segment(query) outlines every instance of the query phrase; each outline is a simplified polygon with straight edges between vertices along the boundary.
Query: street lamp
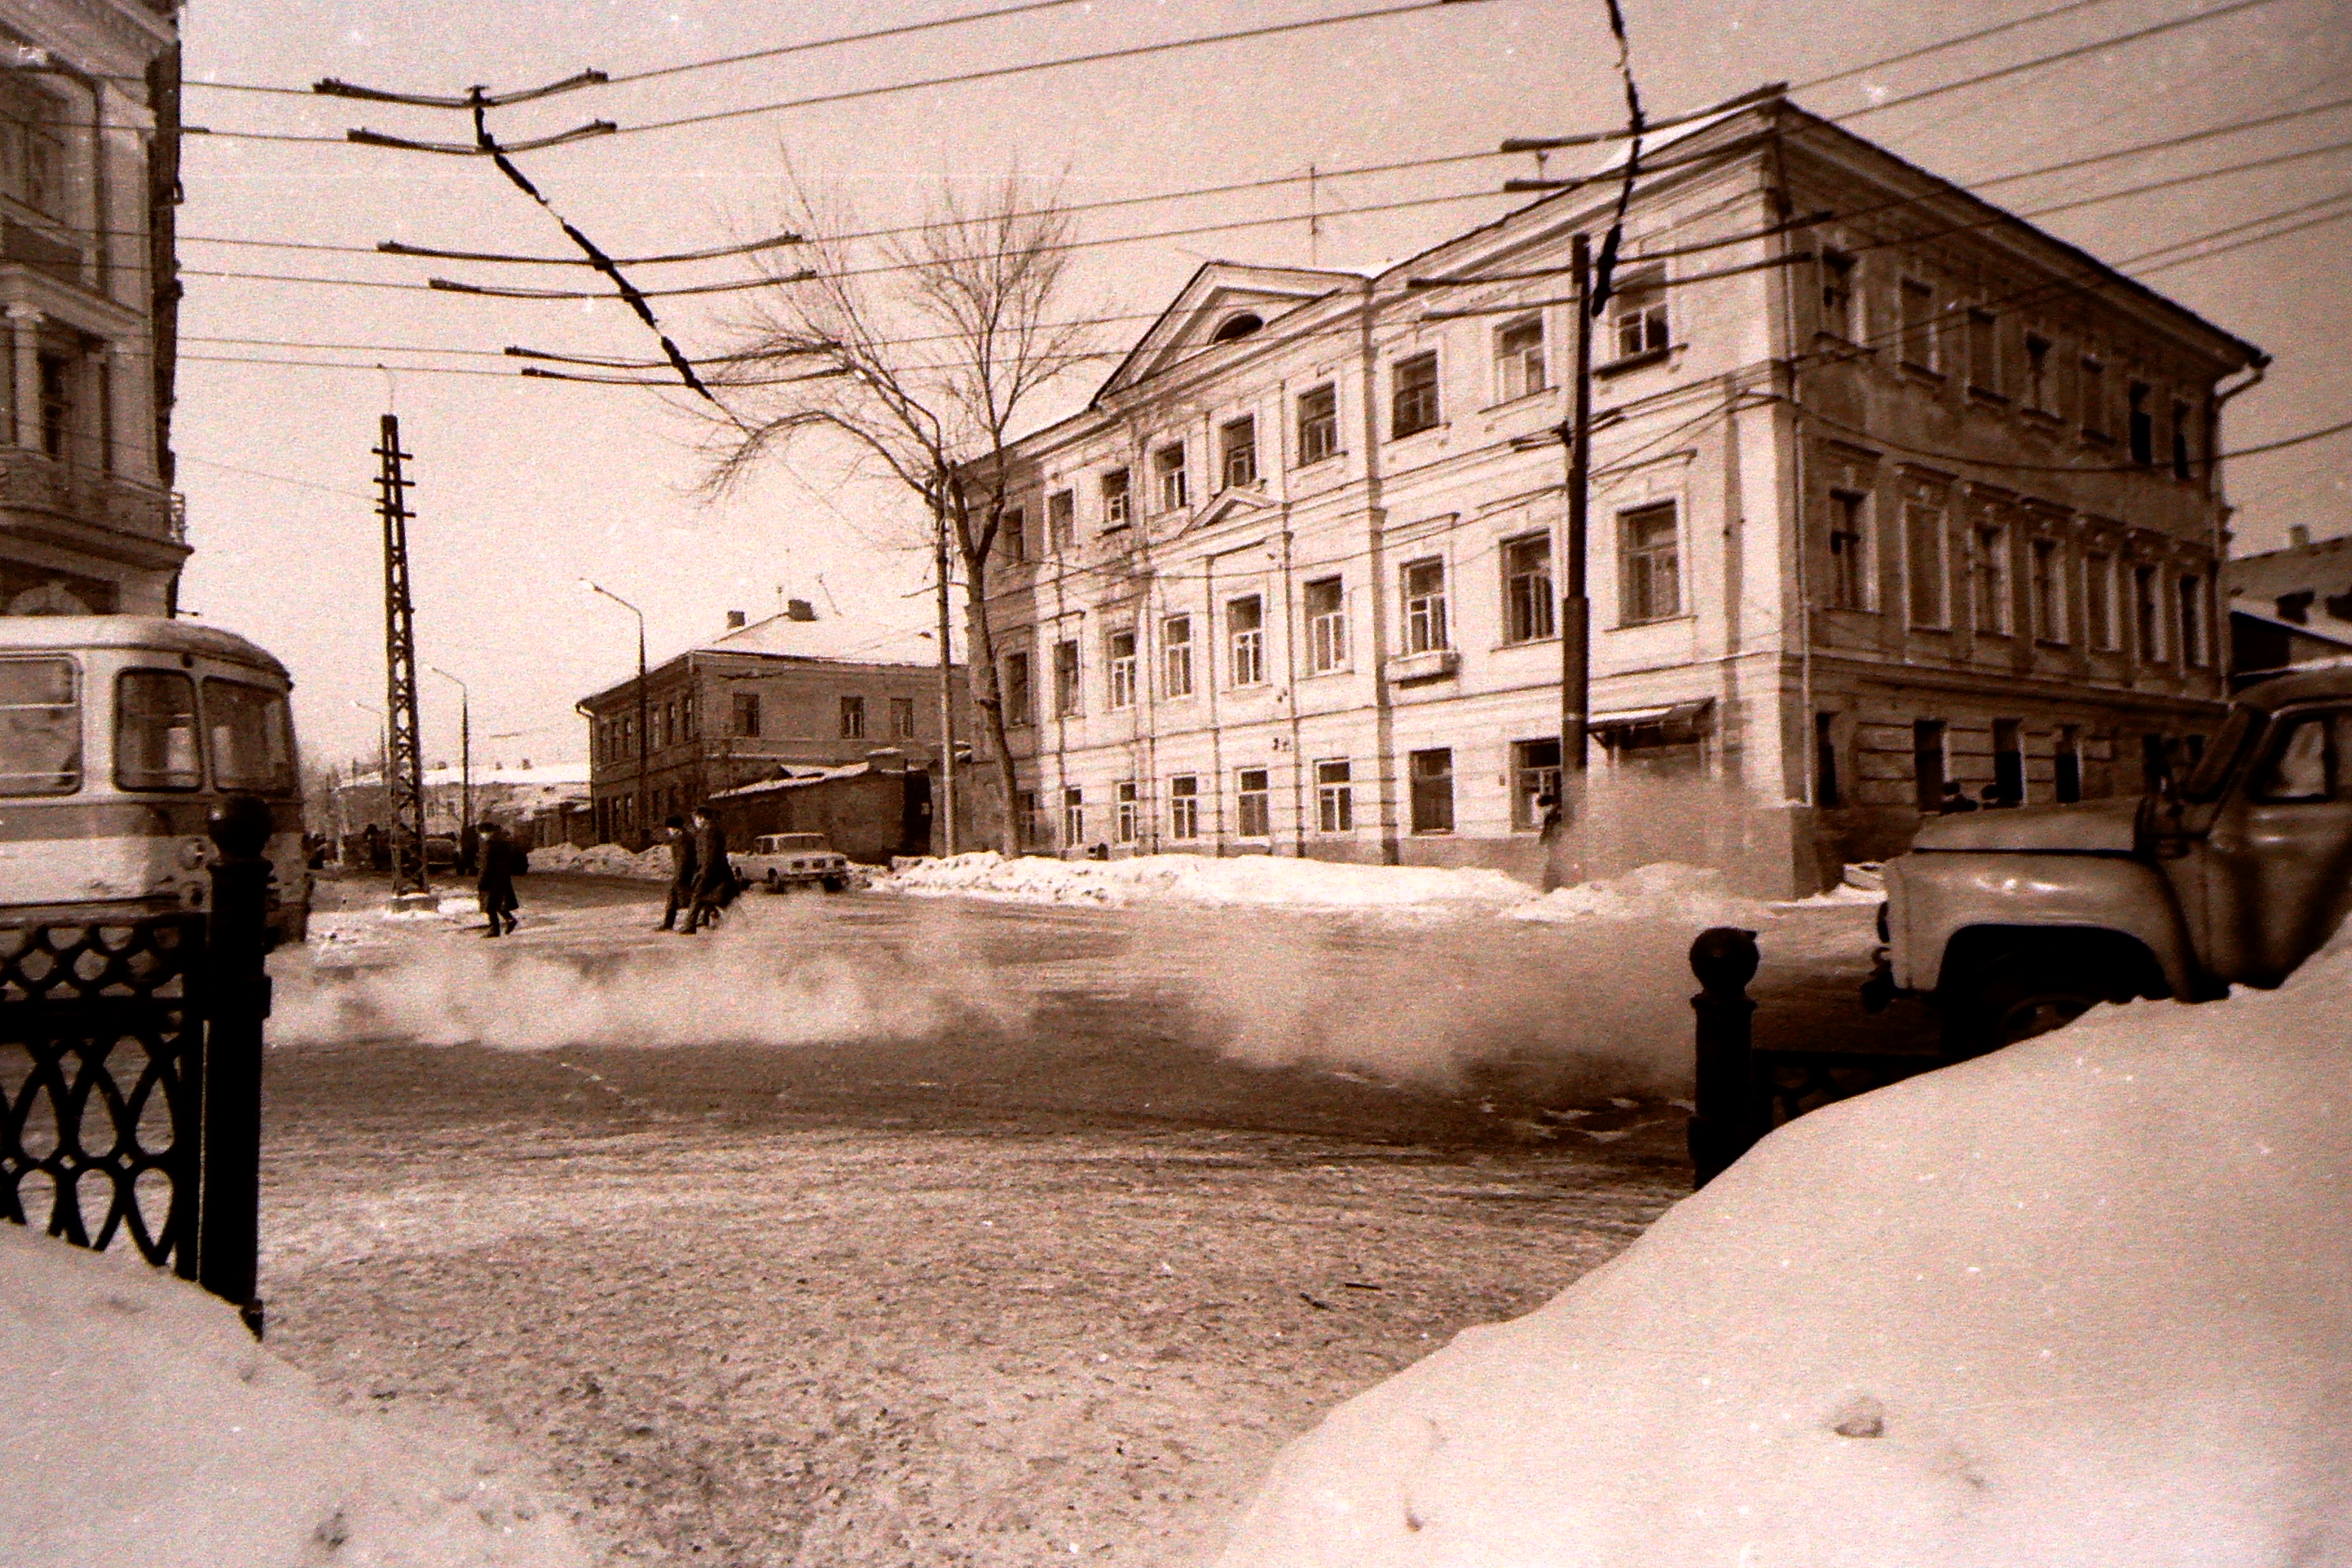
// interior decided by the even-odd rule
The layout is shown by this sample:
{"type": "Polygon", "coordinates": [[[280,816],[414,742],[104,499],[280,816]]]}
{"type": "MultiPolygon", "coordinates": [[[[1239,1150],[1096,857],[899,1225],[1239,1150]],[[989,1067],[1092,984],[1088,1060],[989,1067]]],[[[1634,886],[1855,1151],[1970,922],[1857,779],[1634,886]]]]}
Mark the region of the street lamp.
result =
{"type": "Polygon", "coordinates": [[[458,686],[461,696],[461,803],[459,841],[461,846],[470,843],[475,826],[471,791],[469,690],[466,682],[438,667],[427,666],[429,671],[458,686]]]}
{"type": "Polygon", "coordinates": [[[646,788],[649,742],[646,629],[644,613],[632,603],[583,576],[578,580],[581,587],[589,593],[604,596],[629,610],[636,618],[638,634],[637,644],[636,721],[637,761],[635,796],[635,829],[642,839],[650,818],[646,788]]]}

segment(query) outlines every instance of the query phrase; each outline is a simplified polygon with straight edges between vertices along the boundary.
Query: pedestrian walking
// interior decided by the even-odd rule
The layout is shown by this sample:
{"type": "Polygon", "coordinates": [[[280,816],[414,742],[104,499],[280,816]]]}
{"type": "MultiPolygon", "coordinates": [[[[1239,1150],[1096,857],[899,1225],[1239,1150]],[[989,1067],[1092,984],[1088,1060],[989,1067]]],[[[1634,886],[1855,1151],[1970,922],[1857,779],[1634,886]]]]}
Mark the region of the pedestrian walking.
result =
{"type": "Polygon", "coordinates": [[[693,891],[682,933],[690,935],[702,926],[714,925],[736,889],[724,830],[711,808],[706,805],[695,808],[696,826],[693,839],[696,866],[693,891]]]}
{"type": "Polygon", "coordinates": [[[517,925],[515,910],[520,907],[513,879],[520,855],[499,825],[493,820],[480,823],[480,868],[478,879],[478,891],[481,909],[488,919],[487,938],[495,938],[513,931],[517,925]]]}
{"type": "Polygon", "coordinates": [[[665,820],[665,834],[670,851],[673,875],[667,893],[663,918],[656,929],[667,931],[674,929],[678,912],[690,907],[694,900],[698,866],[695,838],[688,831],[683,817],[673,814],[665,820]]]}

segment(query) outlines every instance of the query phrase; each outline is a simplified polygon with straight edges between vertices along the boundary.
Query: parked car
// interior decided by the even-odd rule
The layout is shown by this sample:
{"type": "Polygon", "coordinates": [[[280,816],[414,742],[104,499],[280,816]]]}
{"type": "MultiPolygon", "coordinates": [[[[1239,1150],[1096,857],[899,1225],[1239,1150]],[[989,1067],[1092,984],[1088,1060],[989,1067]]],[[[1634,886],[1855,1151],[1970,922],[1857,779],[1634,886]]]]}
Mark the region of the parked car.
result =
{"type": "Polygon", "coordinates": [[[428,869],[441,869],[456,868],[459,859],[459,847],[456,837],[441,835],[430,835],[425,837],[424,846],[425,863],[428,869]]]}
{"type": "Polygon", "coordinates": [[[2140,798],[1952,815],[1923,822],[1910,852],[1886,864],[1880,921],[1885,953],[1864,994],[1874,1005],[1899,993],[1927,997],[1942,1011],[1948,1050],[1975,1055],[2063,1026],[2100,1001],[2166,996],[2194,1002],[2224,996],[2232,984],[2275,987],[2352,916],[2352,667],[2284,676],[2243,692],[2189,777],[2177,784],[2168,777],[2140,798]]]}
{"type": "Polygon", "coordinates": [[[739,879],[748,886],[757,886],[771,893],[782,893],[797,887],[819,886],[828,892],[841,892],[850,886],[851,866],[846,858],[832,848],[826,837],[820,833],[785,833],[755,837],[752,850],[730,856],[739,879]]]}

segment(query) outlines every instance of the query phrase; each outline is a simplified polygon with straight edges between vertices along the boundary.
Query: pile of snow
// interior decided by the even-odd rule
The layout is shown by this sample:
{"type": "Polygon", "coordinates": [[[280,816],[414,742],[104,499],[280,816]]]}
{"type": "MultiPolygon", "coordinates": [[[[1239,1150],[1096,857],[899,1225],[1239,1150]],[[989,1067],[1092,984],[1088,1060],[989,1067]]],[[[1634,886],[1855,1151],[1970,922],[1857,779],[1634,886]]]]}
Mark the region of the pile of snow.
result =
{"type": "Polygon", "coordinates": [[[440,922],[481,915],[478,895],[445,894],[439,897],[432,907],[395,908],[388,904],[379,911],[377,919],[386,921],[401,923],[440,922]]]}
{"type": "Polygon", "coordinates": [[[530,860],[532,871],[610,876],[667,881],[673,874],[670,851],[667,846],[656,845],[635,854],[617,845],[605,842],[584,849],[567,844],[531,848],[530,860]]]}
{"type": "Polygon", "coordinates": [[[1501,872],[1486,869],[1391,867],[1261,856],[1218,858],[1187,855],[1155,855],[1097,862],[978,853],[907,862],[871,879],[877,890],[929,896],[964,896],[1018,902],[1117,907],[1149,902],[1337,910],[1444,907],[1498,907],[1527,900],[1530,889],[1501,872]]]}
{"type": "Polygon", "coordinates": [[[334,1563],[436,1568],[580,1568],[594,1560],[563,1516],[539,1500],[502,1460],[404,1415],[338,1408],[302,1373],[256,1343],[229,1306],[122,1253],[95,1254],[9,1224],[0,1224],[0,1427],[10,1434],[6,1486],[0,1486],[0,1560],[16,1568],[79,1568],[100,1563],[173,1568],[334,1563]]]}
{"type": "Polygon", "coordinates": [[[1427,1564],[1860,1568],[1898,1564],[2232,1566],[2352,1562],[2352,1447],[2342,1437],[2352,1386],[2352,947],[2340,941],[2281,990],[2196,1007],[2161,1002],[2097,1009],[2066,1030],[1812,1113],[1782,1129],[1618,1258],[1524,1320],[1479,1330],[1340,1408],[1284,1456],[1223,1559],[1236,1568],[1427,1564]]]}
{"type": "Polygon", "coordinates": [[[1596,879],[1531,899],[1502,911],[1511,919],[1550,923],[1591,920],[1664,920],[1704,926],[1728,924],[1751,926],[1772,918],[1769,907],[1759,901],[1730,892],[1723,870],[1667,861],[1643,866],[1620,877],[1596,879]]]}

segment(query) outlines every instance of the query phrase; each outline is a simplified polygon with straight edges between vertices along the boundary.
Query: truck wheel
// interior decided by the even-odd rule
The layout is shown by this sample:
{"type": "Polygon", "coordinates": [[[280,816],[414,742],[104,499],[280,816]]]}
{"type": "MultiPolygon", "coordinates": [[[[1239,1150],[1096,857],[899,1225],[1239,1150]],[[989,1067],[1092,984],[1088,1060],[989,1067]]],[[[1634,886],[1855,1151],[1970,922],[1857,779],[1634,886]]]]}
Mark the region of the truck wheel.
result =
{"type": "Polygon", "coordinates": [[[1994,960],[1976,974],[1968,993],[1945,1013],[1944,1042],[1947,1054],[1958,1058],[1971,1058],[2063,1027],[2099,1003],[2110,999],[2116,988],[2086,966],[2063,966],[2042,958],[2017,955],[1994,960]]]}
{"type": "Polygon", "coordinates": [[[848,885],[846,877],[829,876],[823,879],[822,885],[825,892],[835,893],[845,891],[848,885]]]}

